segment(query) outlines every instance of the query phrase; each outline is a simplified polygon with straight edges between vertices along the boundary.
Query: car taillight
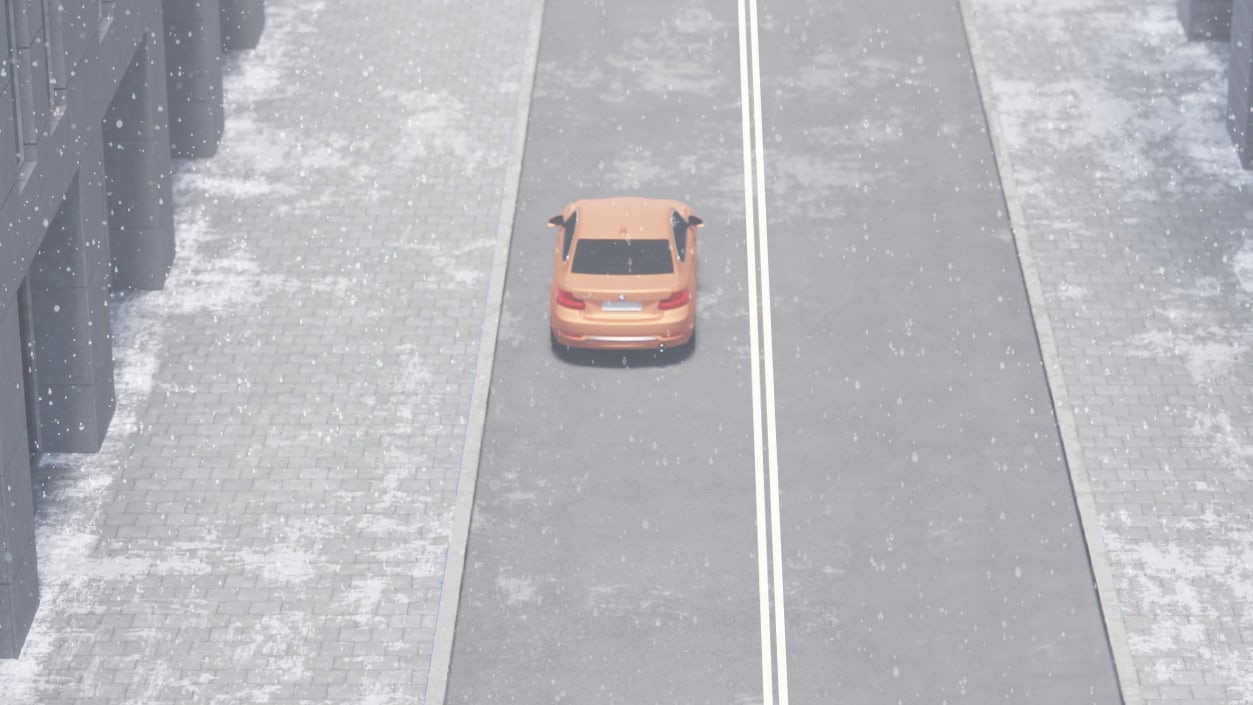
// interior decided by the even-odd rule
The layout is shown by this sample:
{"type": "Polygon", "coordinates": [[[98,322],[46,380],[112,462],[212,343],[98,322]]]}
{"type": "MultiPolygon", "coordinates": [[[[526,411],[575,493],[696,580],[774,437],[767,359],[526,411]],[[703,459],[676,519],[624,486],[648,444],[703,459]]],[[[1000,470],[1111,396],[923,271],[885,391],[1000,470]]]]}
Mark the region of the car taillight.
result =
{"type": "Polygon", "coordinates": [[[558,290],[556,300],[559,305],[569,308],[579,310],[585,309],[586,305],[584,301],[574,296],[571,292],[564,290],[558,290]]]}
{"type": "Polygon", "coordinates": [[[689,299],[689,294],[687,290],[680,290],[675,292],[665,299],[659,302],[658,306],[662,310],[671,310],[685,305],[689,299]]]}

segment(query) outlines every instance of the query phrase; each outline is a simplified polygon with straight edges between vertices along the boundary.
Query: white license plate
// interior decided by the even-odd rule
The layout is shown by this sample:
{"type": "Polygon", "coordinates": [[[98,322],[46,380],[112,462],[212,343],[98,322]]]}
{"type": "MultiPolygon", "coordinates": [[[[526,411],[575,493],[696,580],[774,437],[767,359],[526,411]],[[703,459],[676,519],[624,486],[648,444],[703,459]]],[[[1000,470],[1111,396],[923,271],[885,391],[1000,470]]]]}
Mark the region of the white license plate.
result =
{"type": "Polygon", "coordinates": [[[616,301],[608,300],[602,302],[602,311],[642,311],[642,302],[636,301],[616,301]]]}

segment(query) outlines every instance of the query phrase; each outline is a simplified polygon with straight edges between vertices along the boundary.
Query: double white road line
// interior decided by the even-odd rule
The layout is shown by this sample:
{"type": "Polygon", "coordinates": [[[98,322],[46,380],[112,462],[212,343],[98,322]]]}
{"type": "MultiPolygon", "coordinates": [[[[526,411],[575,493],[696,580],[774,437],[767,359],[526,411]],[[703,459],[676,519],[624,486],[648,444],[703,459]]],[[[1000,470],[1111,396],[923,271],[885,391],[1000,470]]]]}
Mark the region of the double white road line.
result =
{"type": "Polygon", "coordinates": [[[780,530],[777,443],[772,343],[763,142],[756,0],[740,0],[739,21],[746,231],[747,240],[754,435],[760,608],[764,705],[788,705],[787,664],[780,530]]]}

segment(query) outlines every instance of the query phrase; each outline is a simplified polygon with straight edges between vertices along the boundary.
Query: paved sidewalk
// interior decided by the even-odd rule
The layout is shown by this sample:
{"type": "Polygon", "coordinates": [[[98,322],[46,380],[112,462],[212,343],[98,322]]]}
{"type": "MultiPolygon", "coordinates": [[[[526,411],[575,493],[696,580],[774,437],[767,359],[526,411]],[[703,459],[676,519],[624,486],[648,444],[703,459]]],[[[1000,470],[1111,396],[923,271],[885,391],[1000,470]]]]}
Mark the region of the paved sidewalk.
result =
{"type": "Polygon", "coordinates": [[[1081,456],[1091,483],[1144,703],[1253,703],[1253,366],[1253,243],[1248,224],[1253,213],[1253,177],[1241,170],[1224,128],[1227,48],[1223,43],[1186,42],[1172,0],[971,0],[983,58],[1018,189],[1077,427],[1081,456]]]}
{"type": "Polygon", "coordinates": [[[37,473],[38,545],[44,599],[21,659],[0,662],[0,702],[9,705],[71,703],[418,703],[423,699],[482,316],[522,83],[533,0],[354,1],[269,0],[262,45],[229,62],[227,132],[217,158],[177,164],[176,183],[179,254],[166,289],[113,300],[119,407],[104,448],[97,456],[49,456],[37,473]]]}

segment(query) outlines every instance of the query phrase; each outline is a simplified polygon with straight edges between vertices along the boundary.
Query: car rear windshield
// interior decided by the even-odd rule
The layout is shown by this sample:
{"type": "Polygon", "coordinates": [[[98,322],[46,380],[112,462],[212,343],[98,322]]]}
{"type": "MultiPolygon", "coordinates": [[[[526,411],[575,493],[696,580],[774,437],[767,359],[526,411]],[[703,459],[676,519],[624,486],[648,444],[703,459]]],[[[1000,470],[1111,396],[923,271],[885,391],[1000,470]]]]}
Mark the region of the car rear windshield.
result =
{"type": "Polygon", "coordinates": [[[673,272],[673,261],[668,240],[656,239],[580,239],[577,245],[572,265],[572,272],[582,274],[615,275],[638,275],[665,274],[673,272]]]}

